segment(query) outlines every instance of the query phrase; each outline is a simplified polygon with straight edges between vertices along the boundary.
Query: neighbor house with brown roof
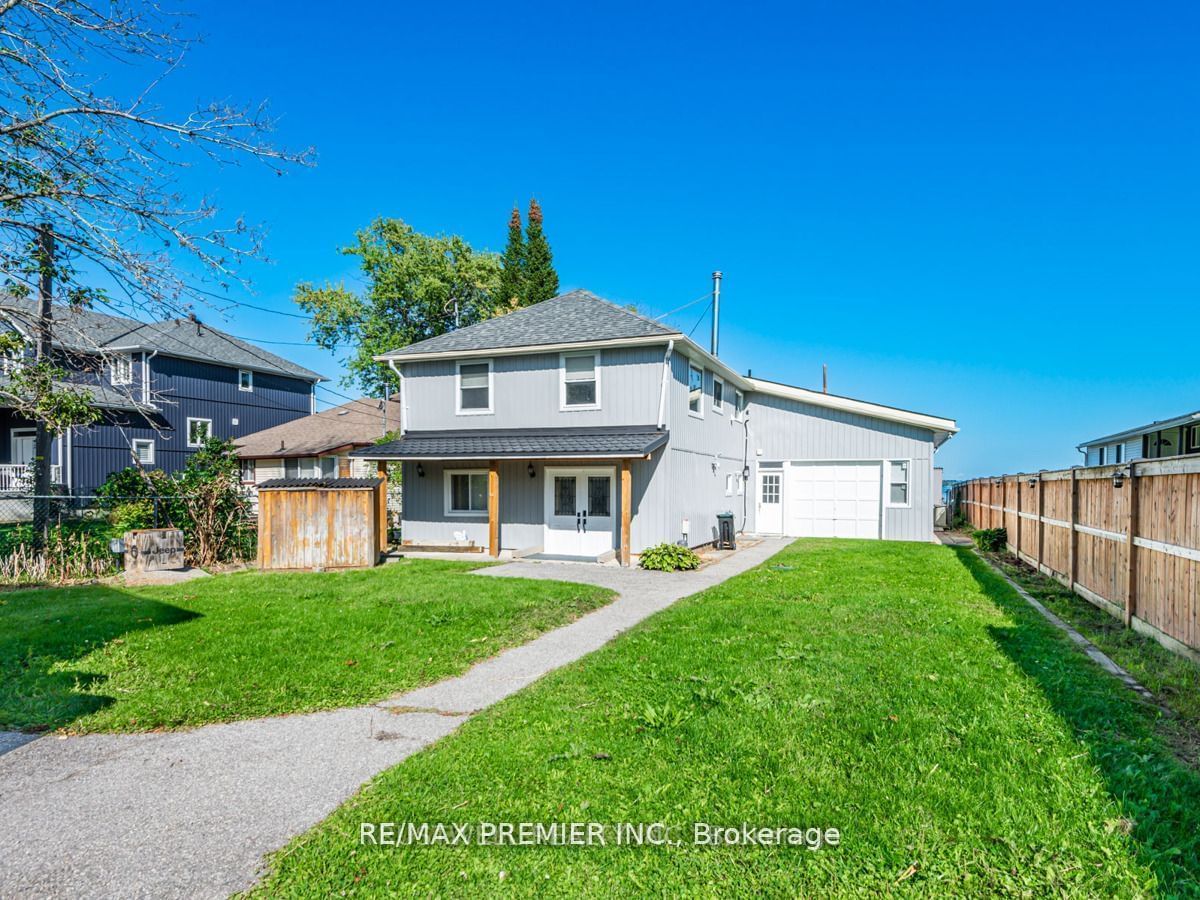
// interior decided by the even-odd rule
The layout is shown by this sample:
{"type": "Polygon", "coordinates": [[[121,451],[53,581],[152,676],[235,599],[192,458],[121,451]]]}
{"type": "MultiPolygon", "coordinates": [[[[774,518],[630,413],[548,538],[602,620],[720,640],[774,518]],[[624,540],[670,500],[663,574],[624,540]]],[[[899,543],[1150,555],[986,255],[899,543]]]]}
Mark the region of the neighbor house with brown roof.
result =
{"type": "Polygon", "coordinates": [[[360,474],[375,465],[348,458],[350,451],[371,446],[400,427],[399,404],[395,398],[387,402],[379,399],[363,398],[248,435],[236,441],[237,452],[242,462],[242,481],[248,485],[256,485],[273,478],[333,477],[360,474]]]}

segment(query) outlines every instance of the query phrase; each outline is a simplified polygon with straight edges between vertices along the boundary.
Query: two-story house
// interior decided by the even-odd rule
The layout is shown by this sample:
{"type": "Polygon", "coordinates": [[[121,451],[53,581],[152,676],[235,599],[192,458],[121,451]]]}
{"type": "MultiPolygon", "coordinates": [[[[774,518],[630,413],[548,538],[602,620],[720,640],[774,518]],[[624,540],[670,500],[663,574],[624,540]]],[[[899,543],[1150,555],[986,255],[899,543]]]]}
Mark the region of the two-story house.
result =
{"type": "Polygon", "coordinates": [[[718,513],[733,512],[737,530],[765,534],[932,540],[935,502],[934,451],[958,429],[952,420],[807,390],[738,373],[676,330],[582,291],[573,291],[527,308],[393,351],[380,357],[400,375],[400,438],[353,453],[360,458],[403,461],[403,540],[417,544],[473,543],[492,552],[594,559],[618,554],[626,564],[631,555],[662,541],[699,546],[715,539],[718,513]]]}
{"type": "MultiPolygon", "coordinates": [[[[65,384],[86,392],[101,416],[95,424],[74,428],[54,440],[51,452],[52,478],[57,492],[77,497],[89,496],[110,474],[136,462],[171,472],[181,468],[208,436],[233,439],[311,414],[315,408],[315,387],[323,376],[191,318],[148,323],[93,310],[54,306],[55,361],[67,373],[65,384]]],[[[29,491],[28,468],[34,454],[34,423],[0,404],[0,491],[29,491]]],[[[34,332],[36,306],[30,299],[0,298],[0,325],[29,338],[34,332]]],[[[8,366],[21,364],[18,359],[5,361],[8,366]]]]}
{"type": "Polygon", "coordinates": [[[1200,411],[1157,421],[1086,441],[1076,447],[1084,456],[1084,466],[1113,465],[1136,459],[1156,459],[1166,457],[1200,453],[1200,411]]]}

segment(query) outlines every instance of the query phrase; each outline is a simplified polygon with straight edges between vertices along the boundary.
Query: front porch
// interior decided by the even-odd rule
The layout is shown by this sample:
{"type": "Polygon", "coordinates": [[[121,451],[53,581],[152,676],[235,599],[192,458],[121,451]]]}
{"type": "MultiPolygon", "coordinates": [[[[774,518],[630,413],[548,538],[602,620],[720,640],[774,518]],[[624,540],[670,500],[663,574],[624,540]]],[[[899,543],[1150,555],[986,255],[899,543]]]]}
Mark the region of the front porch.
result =
{"type": "Polygon", "coordinates": [[[616,562],[627,567],[640,546],[635,533],[638,508],[657,467],[666,432],[645,428],[614,430],[579,429],[515,434],[509,431],[409,434],[400,440],[355,452],[358,457],[402,462],[404,490],[400,552],[474,551],[495,559],[536,558],[567,561],[616,562]]]}

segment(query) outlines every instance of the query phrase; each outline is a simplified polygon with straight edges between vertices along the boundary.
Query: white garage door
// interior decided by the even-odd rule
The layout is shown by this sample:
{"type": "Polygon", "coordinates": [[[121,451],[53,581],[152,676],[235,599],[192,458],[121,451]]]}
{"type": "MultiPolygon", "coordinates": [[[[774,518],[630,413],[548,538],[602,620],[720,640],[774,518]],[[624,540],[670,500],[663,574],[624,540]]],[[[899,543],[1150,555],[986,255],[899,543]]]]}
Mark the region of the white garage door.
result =
{"type": "Polygon", "coordinates": [[[826,462],[798,462],[785,466],[786,480],[784,495],[785,506],[784,525],[787,536],[811,537],[881,538],[881,517],[882,463],[867,461],[830,461],[826,462]]]}

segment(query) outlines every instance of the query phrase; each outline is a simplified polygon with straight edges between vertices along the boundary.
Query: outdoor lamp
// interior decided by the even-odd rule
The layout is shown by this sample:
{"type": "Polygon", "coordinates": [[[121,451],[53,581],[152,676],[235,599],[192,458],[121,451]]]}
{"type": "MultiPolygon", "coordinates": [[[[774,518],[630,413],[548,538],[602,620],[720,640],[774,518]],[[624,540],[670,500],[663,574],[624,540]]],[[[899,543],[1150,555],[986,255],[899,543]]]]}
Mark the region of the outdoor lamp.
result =
{"type": "Polygon", "coordinates": [[[527,473],[530,478],[536,478],[536,471],[534,466],[531,461],[527,466],[527,473]]]}
{"type": "Polygon", "coordinates": [[[1118,489],[1122,487],[1124,482],[1125,473],[1123,469],[1119,468],[1114,472],[1113,479],[1113,487],[1118,489]]]}
{"type": "Polygon", "coordinates": [[[418,461],[416,468],[417,476],[424,478],[425,474],[422,463],[418,461]]]}

